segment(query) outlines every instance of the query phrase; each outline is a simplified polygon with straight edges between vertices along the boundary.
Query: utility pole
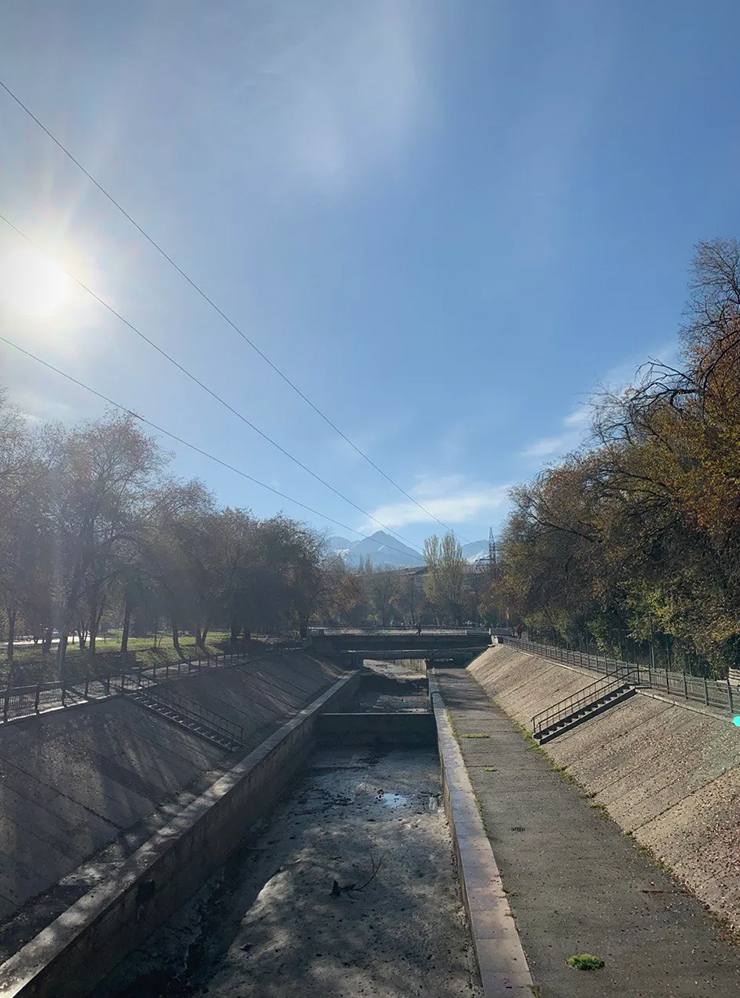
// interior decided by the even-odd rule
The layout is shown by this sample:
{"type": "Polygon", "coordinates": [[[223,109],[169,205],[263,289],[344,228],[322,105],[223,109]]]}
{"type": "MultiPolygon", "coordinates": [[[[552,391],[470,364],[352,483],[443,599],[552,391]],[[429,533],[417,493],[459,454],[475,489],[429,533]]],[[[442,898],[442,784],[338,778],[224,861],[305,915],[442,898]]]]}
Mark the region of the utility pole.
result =
{"type": "Polygon", "coordinates": [[[496,545],[492,527],[489,527],[489,531],[488,548],[489,552],[488,557],[489,569],[491,577],[491,581],[495,581],[497,572],[497,558],[496,545]]]}

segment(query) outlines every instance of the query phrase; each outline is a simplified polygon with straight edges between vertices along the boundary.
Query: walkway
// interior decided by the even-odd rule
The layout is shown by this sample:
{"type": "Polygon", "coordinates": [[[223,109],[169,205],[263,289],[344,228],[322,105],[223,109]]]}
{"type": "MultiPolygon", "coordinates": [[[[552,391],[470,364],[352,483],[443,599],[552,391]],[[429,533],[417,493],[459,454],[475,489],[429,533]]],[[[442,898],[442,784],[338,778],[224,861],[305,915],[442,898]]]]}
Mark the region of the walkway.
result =
{"type": "Polygon", "coordinates": [[[435,669],[438,683],[453,722],[534,979],[542,984],[541,998],[730,998],[740,994],[740,949],[718,937],[718,928],[693,898],[645,857],[615,824],[552,768],[545,755],[525,739],[505,714],[489,700],[484,690],[464,669],[435,669]],[[606,967],[589,973],[568,968],[567,957],[586,952],[601,956],[606,967]]]}

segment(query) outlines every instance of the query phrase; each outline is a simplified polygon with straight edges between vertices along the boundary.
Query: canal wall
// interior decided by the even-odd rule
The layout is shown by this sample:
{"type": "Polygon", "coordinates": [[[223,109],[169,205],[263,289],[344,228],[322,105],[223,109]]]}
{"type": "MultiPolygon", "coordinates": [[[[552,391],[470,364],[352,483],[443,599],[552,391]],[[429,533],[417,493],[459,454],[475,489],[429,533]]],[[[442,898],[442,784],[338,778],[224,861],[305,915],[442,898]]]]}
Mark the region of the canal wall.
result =
{"type": "MultiPolygon", "coordinates": [[[[198,735],[140,707],[122,696],[11,722],[0,727],[0,922],[6,921],[26,903],[68,878],[74,881],[79,865],[109,845],[116,860],[131,851],[231,766],[235,756],[198,735]]],[[[334,666],[304,653],[282,653],[237,666],[213,669],[162,684],[244,726],[247,752],[344,674],[334,666]]],[[[72,882],[64,890],[76,897],[72,882]]],[[[3,933],[0,929],[0,954],[3,946],[3,933]]]]}
{"type": "MultiPolygon", "coordinates": [[[[614,820],[667,866],[706,906],[740,930],[740,856],[738,852],[738,828],[740,824],[740,730],[732,724],[729,715],[646,691],[563,733],[541,748],[558,767],[565,767],[597,804],[603,806],[614,820]]],[[[531,716],[594,682],[594,674],[522,652],[511,646],[497,645],[483,653],[469,667],[469,672],[508,715],[531,732],[531,716]]]]}
{"type": "Polygon", "coordinates": [[[268,812],[274,800],[299,769],[314,745],[316,720],[323,709],[343,709],[359,687],[358,672],[340,678],[233,767],[146,842],[107,879],[86,893],[0,967],[0,997],[11,998],[78,998],[88,993],[101,977],[175,911],[235,850],[252,824],[268,812]]]}

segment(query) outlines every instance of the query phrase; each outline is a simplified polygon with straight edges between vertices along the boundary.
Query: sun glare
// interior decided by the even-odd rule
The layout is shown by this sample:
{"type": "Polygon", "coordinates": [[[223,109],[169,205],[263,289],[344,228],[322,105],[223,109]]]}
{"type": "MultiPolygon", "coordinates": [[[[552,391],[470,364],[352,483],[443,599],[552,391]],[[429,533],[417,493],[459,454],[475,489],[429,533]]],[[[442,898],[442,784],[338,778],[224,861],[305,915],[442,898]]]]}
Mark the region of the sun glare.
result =
{"type": "Polygon", "coordinates": [[[6,256],[0,263],[0,295],[18,311],[30,317],[44,318],[53,314],[62,306],[69,293],[70,287],[70,279],[61,269],[35,249],[29,247],[6,256]]]}

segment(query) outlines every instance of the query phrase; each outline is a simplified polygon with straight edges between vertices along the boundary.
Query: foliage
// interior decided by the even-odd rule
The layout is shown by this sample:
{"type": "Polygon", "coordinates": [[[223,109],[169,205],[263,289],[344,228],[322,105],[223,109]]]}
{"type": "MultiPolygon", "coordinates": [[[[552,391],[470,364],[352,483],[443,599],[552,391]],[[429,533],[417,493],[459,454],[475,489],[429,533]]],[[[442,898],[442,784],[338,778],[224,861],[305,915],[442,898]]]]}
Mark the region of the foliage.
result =
{"type": "Polygon", "coordinates": [[[197,648],[205,652],[208,633],[215,627],[227,628],[232,643],[254,631],[305,633],[310,616],[351,600],[351,590],[334,560],[325,558],[323,535],[280,514],[264,521],[241,509],[219,509],[203,483],[174,481],[165,474],[169,457],[141,430],[133,416],[113,414],[70,429],[52,425],[33,427],[0,396],[0,602],[11,672],[18,653],[16,637],[33,635],[39,644],[36,653],[48,654],[57,630],[57,673],[66,676],[69,636],[78,635],[77,659],[95,660],[99,633],[112,627],[121,627],[120,651],[128,652],[131,633],[149,634],[169,627],[175,652],[184,657],[179,634],[191,631],[197,648]]]}
{"type": "Polygon", "coordinates": [[[425,539],[424,552],[427,571],[425,581],[425,592],[428,602],[439,617],[456,624],[463,623],[464,605],[464,581],[465,561],[460,544],[452,532],[447,532],[441,540],[435,535],[425,539]]]}
{"type": "Polygon", "coordinates": [[[701,663],[719,677],[739,661],[740,643],[740,249],[735,241],[719,240],[698,246],[684,328],[682,361],[677,369],[652,361],[641,370],[638,382],[619,395],[604,393],[594,401],[592,445],[541,472],[534,480],[513,490],[514,509],[504,532],[502,577],[493,587],[497,600],[511,609],[512,618],[571,643],[593,641],[603,649],[622,652],[627,641],[645,644],[668,665],[701,663]]]}
{"type": "Polygon", "coordinates": [[[587,953],[571,956],[567,959],[567,963],[571,968],[588,971],[599,969],[604,967],[604,960],[597,956],[587,953]]]}

